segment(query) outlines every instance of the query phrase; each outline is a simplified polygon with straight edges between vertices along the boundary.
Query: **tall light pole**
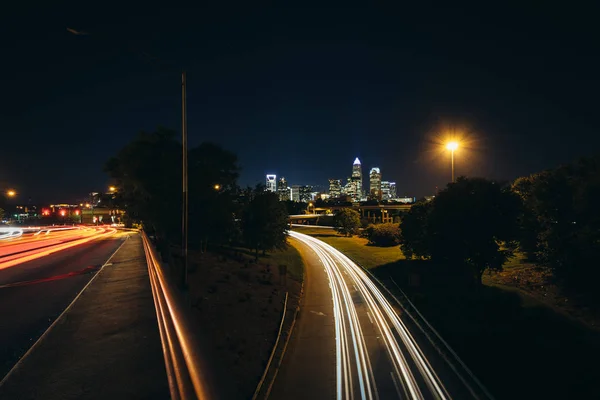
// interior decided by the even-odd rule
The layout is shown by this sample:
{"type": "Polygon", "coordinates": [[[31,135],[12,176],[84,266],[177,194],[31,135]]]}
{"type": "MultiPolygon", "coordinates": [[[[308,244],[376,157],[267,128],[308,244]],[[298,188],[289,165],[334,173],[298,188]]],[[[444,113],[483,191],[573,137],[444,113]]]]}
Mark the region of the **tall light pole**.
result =
{"type": "Polygon", "coordinates": [[[454,141],[447,143],[446,148],[451,151],[451,167],[452,173],[451,171],[452,180],[451,182],[455,183],[455,176],[454,157],[454,153],[455,151],[458,147],[458,143],[454,141]]]}
{"type": "Polygon", "coordinates": [[[188,273],[188,162],[187,158],[188,154],[187,149],[187,129],[186,106],[186,73],[184,70],[182,73],[182,254],[184,271],[183,272],[183,282],[184,288],[187,287],[188,273]]]}

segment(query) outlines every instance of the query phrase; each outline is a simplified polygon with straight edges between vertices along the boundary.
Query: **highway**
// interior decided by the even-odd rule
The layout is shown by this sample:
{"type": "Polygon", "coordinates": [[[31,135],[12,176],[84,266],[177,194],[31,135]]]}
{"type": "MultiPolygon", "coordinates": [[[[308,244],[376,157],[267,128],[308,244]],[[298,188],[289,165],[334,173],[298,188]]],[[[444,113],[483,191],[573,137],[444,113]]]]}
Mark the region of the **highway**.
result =
{"type": "Polygon", "coordinates": [[[289,352],[284,357],[280,375],[275,382],[271,398],[299,398],[374,399],[454,399],[476,398],[483,399],[491,397],[470,371],[420,315],[416,310],[409,310],[368,273],[332,246],[310,236],[290,230],[289,235],[299,243],[303,254],[310,252],[306,297],[303,307],[312,307],[301,311],[297,331],[293,333],[289,352]],[[321,293],[314,294],[315,277],[322,280],[325,275],[328,281],[330,301],[314,300],[324,297],[327,287],[322,285],[321,293]],[[321,323],[314,315],[321,315],[321,323]],[[320,394],[313,390],[319,386],[320,394]],[[295,340],[294,335],[302,336],[295,340]],[[320,349],[314,352],[315,345],[320,349]]]}
{"type": "Polygon", "coordinates": [[[25,234],[0,241],[0,318],[1,322],[0,337],[0,379],[4,376],[72,301],[119,246],[127,235],[109,227],[88,227],[74,229],[25,234]]]}

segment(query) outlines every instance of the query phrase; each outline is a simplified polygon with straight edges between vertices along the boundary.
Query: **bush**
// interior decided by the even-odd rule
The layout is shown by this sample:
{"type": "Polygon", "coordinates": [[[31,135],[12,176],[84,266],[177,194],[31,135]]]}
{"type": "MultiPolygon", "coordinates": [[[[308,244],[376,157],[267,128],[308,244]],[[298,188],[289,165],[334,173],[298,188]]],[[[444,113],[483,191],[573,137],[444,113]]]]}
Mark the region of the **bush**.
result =
{"type": "Polygon", "coordinates": [[[398,245],[400,242],[400,231],[399,224],[391,223],[381,223],[383,224],[370,225],[365,228],[361,236],[369,240],[370,244],[383,247],[398,245]]]}
{"type": "Polygon", "coordinates": [[[343,208],[335,215],[334,220],[334,225],[337,232],[346,236],[351,236],[358,233],[360,226],[360,214],[355,210],[348,208],[343,208]]]}

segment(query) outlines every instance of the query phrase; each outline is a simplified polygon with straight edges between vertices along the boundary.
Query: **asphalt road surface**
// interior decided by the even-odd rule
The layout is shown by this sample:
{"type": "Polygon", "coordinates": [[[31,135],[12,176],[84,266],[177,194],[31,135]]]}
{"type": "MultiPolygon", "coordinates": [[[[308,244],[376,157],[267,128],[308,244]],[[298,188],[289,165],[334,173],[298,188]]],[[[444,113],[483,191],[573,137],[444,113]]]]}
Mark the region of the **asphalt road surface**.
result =
{"type": "Polygon", "coordinates": [[[416,310],[408,310],[361,268],[333,247],[315,238],[292,231],[289,235],[297,240],[308,264],[305,296],[298,321],[271,394],[271,399],[304,399],[308,398],[339,399],[447,399],[490,398],[489,394],[479,383],[472,373],[453,353],[419,315],[416,310]]]}
{"type": "MultiPolygon", "coordinates": [[[[0,378],[5,375],[71,302],[118,247],[126,235],[107,230],[98,230],[93,232],[78,233],[83,236],[73,241],[73,233],[57,233],[56,238],[66,241],[55,245],[62,246],[60,250],[49,254],[36,252],[36,257],[9,262],[6,267],[0,269],[0,344],[0,378]],[[64,245],[68,242],[71,247],[64,245]]],[[[34,237],[23,237],[22,241],[16,241],[12,244],[26,245],[27,250],[31,243],[38,243],[34,237]]],[[[7,248],[11,243],[2,243],[2,251],[8,254],[7,248]]],[[[40,240],[46,241],[53,237],[54,233],[40,240]]],[[[24,257],[32,255],[25,251],[24,257]]]]}

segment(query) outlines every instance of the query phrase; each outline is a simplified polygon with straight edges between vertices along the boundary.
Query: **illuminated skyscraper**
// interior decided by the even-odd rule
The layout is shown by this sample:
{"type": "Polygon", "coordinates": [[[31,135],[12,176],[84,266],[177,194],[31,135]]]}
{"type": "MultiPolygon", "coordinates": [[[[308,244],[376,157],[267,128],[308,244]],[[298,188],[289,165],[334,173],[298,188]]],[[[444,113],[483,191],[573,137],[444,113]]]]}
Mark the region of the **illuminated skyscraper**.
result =
{"type": "Polygon", "coordinates": [[[341,180],[337,179],[329,179],[329,194],[331,198],[338,198],[341,196],[342,192],[341,180]]]}
{"type": "Polygon", "coordinates": [[[288,186],[287,180],[283,177],[281,177],[278,182],[277,191],[278,195],[279,193],[279,198],[281,201],[285,201],[290,200],[291,196],[290,189],[288,186]]]}
{"type": "Polygon", "coordinates": [[[381,173],[379,167],[375,167],[370,170],[370,188],[369,197],[372,199],[382,200],[382,196],[381,173]]]}
{"type": "Polygon", "coordinates": [[[390,195],[390,182],[386,181],[382,181],[381,184],[382,201],[383,200],[388,200],[391,198],[390,195]]]}
{"type": "Polygon", "coordinates": [[[266,190],[268,191],[275,192],[273,193],[277,192],[277,186],[276,175],[274,174],[267,174],[266,177],[266,190]]]}
{"type": "Polygon", "coordinates": [[[394,199],[397,198],[396,183],[394,182],[389,182],[389,191],[390,199],[394,199]]]}
{"type": "Polygon", "coordinates": [[[360,161],[357,156],[353,164],[352,171],[351,182],[354,187],[352,191],[354,193],[348,193],[356,200],[361,200],[363,192],[362,187],[362,169],[360,161]]]}

